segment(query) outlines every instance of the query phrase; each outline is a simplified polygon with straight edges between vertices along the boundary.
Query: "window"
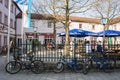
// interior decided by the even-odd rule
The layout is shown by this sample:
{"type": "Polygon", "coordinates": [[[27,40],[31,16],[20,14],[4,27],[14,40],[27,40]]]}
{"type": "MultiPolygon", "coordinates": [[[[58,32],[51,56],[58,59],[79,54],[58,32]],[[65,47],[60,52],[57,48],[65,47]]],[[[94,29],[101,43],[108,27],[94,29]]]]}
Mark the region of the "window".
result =
{"type": "Polygon", "coordinates": [[[0,23],[2,23],[2,12],[0,12],[0,23]]]}
{"type": "Polygon", "coordinates": [[[13,28],[16,29],[16,21],[13,21],[13,28]]]}
{"type": "Polygon", "coordinates": [[[8,18],[5,14],[4,19],[4,24],[8,25],[8,18]]]}
{"type": "Polygon", "coordinates": [[[44,40],[46,45],[51,42],[53,42],[53,38],[45,38],[44,40]]]}
{"type": "Polygon", "coordinates": [[[14,7],[14,13],[16,16],[16,7],[14,7]]]}
{"type": "Polygon", "coordinates": [[[10,27],[13,28],[13,19],[10,19],[10,27]]]}
{"type": "Polygon", "coordinates": [[[33,20],[31,20],[31,27],[35,27],[35,21],[33,20]]]}
{"type": "Polygon", "coordinates": [[[79,29],[83,28],[82,27],[82,24],[79,24],[79,29]]]}
{"type": "Polygon", "coordinates": [[[95,30],[95,25],[92,25],[92,29],[95,30]]]}
{"type": "Polygon", "coordinates": [[[8,8],[8,0],[5,0],[5,7],[8,8]]]}
{"type": "Polygon", "coordinates": [[[0,0],[0,2],[1,4],[3,0],[0,0]]]}
{"type": "Polygon", "coordinates": [[[52,26],[52,21],[48,21],[48,28],[51,28],[52,26]]]}
{"type": "Polygon", "coordinates": [[[20,38],[18,38],[18,46],[22,46],[22,39],[20,38]]]}
{"type": "Polygon", "coordinates": [[[16,7],[14,5],[13,12],[15,16],[16,14],[17,10],[16,12],[16,7]]]}
{"type": "Polygon", "coordinates": [[[13,14],[13,4],[11,4],[11,11],[13,14]]]}
{"type": "Polygon", "coordinates": [[[4,45],[7,45],[7,36],[4,36],[4,45]]]}
{"type": "Polygon", "coordinates": [[[1,46],[1,34],[0,36],[0,48],[1,46]]]}
{"type": "Polygon", "coordinates": [[[114,25],[114,30],[117,30],[116,25],[114,25]]]}

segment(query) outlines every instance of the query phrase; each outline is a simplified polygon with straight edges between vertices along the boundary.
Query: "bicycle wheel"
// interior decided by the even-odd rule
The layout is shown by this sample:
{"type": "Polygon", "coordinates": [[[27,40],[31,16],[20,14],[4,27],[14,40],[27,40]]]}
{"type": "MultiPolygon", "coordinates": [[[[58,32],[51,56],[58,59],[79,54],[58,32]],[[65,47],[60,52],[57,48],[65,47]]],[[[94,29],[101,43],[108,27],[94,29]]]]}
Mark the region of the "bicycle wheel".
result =
{"type": "Polygon", "coordinates": [[[36,74],[39,74],[43,72],[44,70],[44,63],[42,61],[36,60],[32,62],[31,65],[31,71],[36,74]]]}
{"type": "Polygon", "coordinates": [[[83,68],[83,63],[81,62],[77,62],[74,67],[74,71],[77,72],[82,72],[83,68]]]}
{"type": "Polygon", "coordinates": [[[64,69],[64,64],[61,62],[57,62],[59,63],[56,63],[53,71],[57,73],[59,73],[63,71],[64,69]]]}
{"type": "Polygon", "coordinates": [[[113,72],[114,68],[114,65],[115,61],[114,60],[110,60],[108,61],[103,64],[103,68],[104,72],[108,73],[113,72]]]}
{"type": "Polygon", "coordinates": [[[13,74],[18,73],[21,69],[21,64],[19,62],[15,61],[12,61],[8,63],[7,64],[5,67],[5,69],[8,73],[13,74]]]}
{"type": "Polygon", "coordinates": [[[82,74],[83,73],[85,76],[90,70],[90,63],[88,62],[86,63],[84,63],[83,68],[82,74]]]}

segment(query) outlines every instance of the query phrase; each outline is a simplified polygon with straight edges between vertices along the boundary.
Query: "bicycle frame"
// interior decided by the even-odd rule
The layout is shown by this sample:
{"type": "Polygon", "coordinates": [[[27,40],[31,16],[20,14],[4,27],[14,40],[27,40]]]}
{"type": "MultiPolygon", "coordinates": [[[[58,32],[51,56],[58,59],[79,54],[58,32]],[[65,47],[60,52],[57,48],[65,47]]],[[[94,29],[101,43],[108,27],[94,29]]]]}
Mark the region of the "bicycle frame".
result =
{"type": "Polygon", "coordinates": [[[105,57],[103,53],[102,56],[103,57],[98,57],[94,55],[90,55],[89,59],[85,61],[84,60],[84,65],[83,74],[87,74],[89,71],[91,67],[90,63],[88,62],[94,61],[96,63],[97,67],[97,68],[101,70],[101,69],[105,72],[109,72],[113,71],[113,68],[111,67],[113,67],[110,59],[105,57]]]}
{"type": "Polygon", "coordinates": [[[31,69],[31,64],[33,61],[33,55],[26,55],[26,57],[23,57],[28,61],[23,62],[25,61],[21,61],[24,68],[25,69],[31,69]],[[27,58],[28,58],[28,59],[27,60],[27,58]]]}
{"type": "Polygon", "coordinates": [[[60,63],[61,61],[62,63],[67,65],[67,68],[72,69],[74,69],[77,64],[76,65],[76,60],[75,59],[71,60],[68,60],[64,57],[63,57],[60,59],[60,63]]]}
{"type": "Polygon", "coordinates": [[[91,61],[91,60],[95,62],[97,66],[98,69],[106,68],[110,66],[109,60],[103,56],[102,57],[98,57],[94,55],[90,56],[90,59],[87,61],[91,61]]]}

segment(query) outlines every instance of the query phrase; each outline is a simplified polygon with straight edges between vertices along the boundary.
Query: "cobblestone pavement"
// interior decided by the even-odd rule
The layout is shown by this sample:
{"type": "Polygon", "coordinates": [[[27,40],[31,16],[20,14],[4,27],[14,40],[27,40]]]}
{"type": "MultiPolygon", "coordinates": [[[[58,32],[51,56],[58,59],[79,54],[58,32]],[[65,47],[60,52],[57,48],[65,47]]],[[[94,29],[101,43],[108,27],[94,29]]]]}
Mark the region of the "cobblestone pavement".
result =
{"type": "Polygon", "coordinates": [[[116,70],[115,72],[110,73],[98,72],[92,71],[87,74],[88,75],[84,75],[81,73],[76,73],[69,71],[64,72],[60,73],[57,73],[57,74],[51,71],[47,71],[42,73],[43,74],[34,74],[30,71],[22,71],[16,74],[12,75],[7,73],[4,68],[6,63],[5,58],[6,57],[0,56],[0,80],[120,80],[120,70],[116,70]]]}

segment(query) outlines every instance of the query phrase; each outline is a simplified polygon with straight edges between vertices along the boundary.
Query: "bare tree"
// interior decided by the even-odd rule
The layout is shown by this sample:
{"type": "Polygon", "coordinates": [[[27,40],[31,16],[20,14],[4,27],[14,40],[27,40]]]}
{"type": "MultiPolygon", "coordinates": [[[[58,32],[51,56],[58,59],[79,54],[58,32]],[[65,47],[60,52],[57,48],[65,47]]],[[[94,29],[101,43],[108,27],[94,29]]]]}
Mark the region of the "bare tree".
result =
{"type": "MultiPolygon", "coordinates": [[[[108,27],[112,24],[110,23],[113,23],[113,20],[120,15],[120,0],[96,0],[96,2],[92,7],[92,12],[95,12],[94,16],[95,14],[95,17],[102,18],[106,18],[107,19],[107,23],[104,27],[103,29],[106,30],[110,28],[108,27]]],[[[105,40],[108,44],[109,40],[108,39],[110,38],[105,38],[105,35],[103,38],[103,50],[104,48],[104,42],[105,40]]]]}
{"type": "MultiPolygon", "coordinates": [[[[33,3],[34,8],[33,9],[34,12],[39,13],[50,14],[53,18],[54,16],[54,33],[56,36],[56,27],[55,23],[59,21],[60,22],[64,24],[65,26],[66,35],[65,42],[65,54],[69,53],[66,51],[69,51],[69,45],[68,47],[69,43],[69,31],[68,33],[69,29],[70,21],[70,16],[73,14],[78,13],[82,13],[90,9],[91,5],[93,4],[92,0],[34,0],[37,1],[33,3]]],[[[55,36],[54,38],[56,38],[55,36]]]]}
{"type": "Polygon", "coordinates": [[[102,18],[107,18],[108,20],[107,25],[106,23],[105,29],[109,29],[109,26],[111,22],[113,19],[114,18],[118,17],[120,14],[120,0],[96,0],[96,3],[93,5],[91,10],[96,13],[94,14],[95,16],[93,17],[102,18]]]}

